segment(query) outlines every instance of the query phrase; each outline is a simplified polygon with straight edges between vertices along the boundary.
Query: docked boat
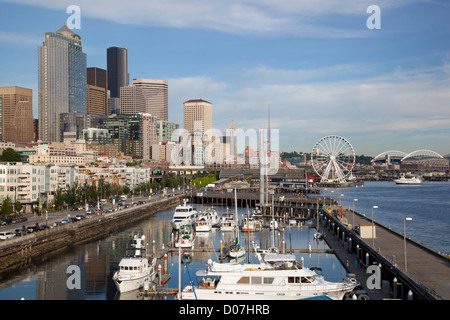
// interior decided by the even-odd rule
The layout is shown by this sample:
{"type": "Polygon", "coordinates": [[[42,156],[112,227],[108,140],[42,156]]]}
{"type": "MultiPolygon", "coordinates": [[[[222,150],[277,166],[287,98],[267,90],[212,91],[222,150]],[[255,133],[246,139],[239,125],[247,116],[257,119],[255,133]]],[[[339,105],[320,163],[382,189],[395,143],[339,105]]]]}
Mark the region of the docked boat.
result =
{"type": "Polygon", "coordinates": [[[420,185],[422,182],[423,181],[419,178],[413,176],[411,177],[405,177],[403,174],[399,179],[395,179],[394,181],[396,184],[403,185],[420,185]]]}
{"type": "Polygon", "coordinates": [[[209,220],[211,227],[219,227],[221,222],[217,212],[213,207],[208,207],[203,213],[202,211],[202,216],[209,220]]]}
{"type": "Polygon", "coordinates": [[[246,251],[242,248],[238,242],[237,242],[234,244],[230,245],[229,251],[228,252],[228,256],[231,258],[239,258],[245,255],[246,251]]]}
{"type": "Polygon", "coordinates": [[[220,231],[223,232],[234,231],[235,229],[235,221],[232,214],[225,214],[221,216],[220,225],[220,231]]]}
{"type": "Polygon", "coordinates": [[[181,292],[180,299],[192,299],[249,300],[294,300],[315,298],[325,296],[330,299],[337,300],[342,300],[345,294],[350,293],[359,283],[353,279],[341,282],[332,282],[325,280],[323,276],[304,266],[298,262],[293,254],[268,253],[263,256],[258,253],[259,263],[251,264],[236,264],[228,263],[222,264],[208,260],[206,270],[199,270],[196,274],[199,279],[199,283],[196,287],[192,284],[185,287],[181,292]]]}
{"type": "Polygon", "coordinates": [[[185,224],[180,227],[178,232],[179,232],[178,240],[175,244],[176,247],[187,248],[192,248],[194,245],[195,235],[192,224],[185,224]]]}
{"type": "Polygon", "coordinates": [[[185,199],[183,204],[176,207],[175,210],[171,224],[173,229],[178,230],[182,225],[195,223],[194,222],[198,219],[198,214],[197,210],[187,203],[188,201],[189,200],[185,199]]]}
{"type": "Polygon", "coordinates": [[[242,222],[241,230],[244,232],[254,232],[256,229],[256,222],[251,218],[244,218],[244,220],[242,222]]]}
{"type": "Polygon", "coordinates": [[[133,253],[122,258],[119,264],[119,269],[113,276],[113,280],[119,292],[122,293],[140,289],[145,283],[153,281],[157,275],[156,266],[156,258],[153,259],[151,263],[149,263],[148,259],[145,255],[145,245],[144,247],[145,236],[134,235],[132,247],[126,249],[133,252],[133,253]]]}
{"type": "Polygon", "coordinates": [[[269,228],[270,230],[274,230],[278,229],[278,222],[275,220],[271,220],[269,224],[269,228]]]}
{"type": "Polygon", "coordinates": [[[195,223],[195,231],[198,232],[207,232],[211,231],[212,227],[211,228],[211,223],[205,216],[201,216],[195,223]]]}

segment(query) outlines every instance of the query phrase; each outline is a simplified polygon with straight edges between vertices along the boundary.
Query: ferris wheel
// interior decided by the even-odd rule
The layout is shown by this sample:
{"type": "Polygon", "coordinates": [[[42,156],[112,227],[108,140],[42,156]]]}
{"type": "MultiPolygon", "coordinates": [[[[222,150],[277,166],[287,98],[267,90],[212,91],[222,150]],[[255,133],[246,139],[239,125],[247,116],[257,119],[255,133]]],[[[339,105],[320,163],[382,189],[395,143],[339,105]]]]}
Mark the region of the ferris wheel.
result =
{"type": "Polygon", "coordinates": [[[350,174],[355,162],[355,153],[353,147],[345,138],[334,135],[329,135],[319,140],[314,146],[312,150],[311,161],[312,159],[312,165],[315,171],[321,178],[321,182],[327,182],[336,181],[342,183],[346,181],[346,179],[350,174]]]}

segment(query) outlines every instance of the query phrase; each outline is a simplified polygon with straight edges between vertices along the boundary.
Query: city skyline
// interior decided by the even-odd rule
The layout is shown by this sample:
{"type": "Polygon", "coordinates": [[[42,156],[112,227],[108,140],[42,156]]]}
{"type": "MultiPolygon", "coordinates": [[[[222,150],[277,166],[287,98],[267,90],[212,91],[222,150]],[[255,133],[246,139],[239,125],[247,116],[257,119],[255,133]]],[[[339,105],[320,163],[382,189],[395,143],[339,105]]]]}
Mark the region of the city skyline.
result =
{"type": "MultiPolygon", "coordinates": [[[[216,3],[197,0],[187,2],[175,1],[160,3],[151,1],[107,2],[77,1],[81,15],[81,29],[73,31],[83,39],[83,50],[87,55],[87,67],[106,68],[106,49],[112,46],[127,48],[130,79],[165,79],[169,86],[169,121],[183,124],[183,102],[192,99],[205,99],[213,104],[213,127],[225,132],[232,119],[238,128],[268,128],[268,108],[270,104],[271,128],[279,129],[280,151],[295,151],[309,152],[320,138],[332,134],[343,136],[351,142],[357,154],[374,155],[389,150],[400,150],[407,153],[419,149],[431,149],[443,155],[450,153],[450,113],[448,109],[450,70],[450,46],[446,38],[450,30],[449,16],[450,6],[444,1],[367,1],[283,1],[279,2],[243,0],[216,3]],[[380,7],[381,29],[369,29],[366,24],[372,15],[366,9],[374,4],[380,7]]],[[[3,17],[0,23],[0,42],[3,47],[0,86],[18,86],[33,89],[33,114],[37,119],[38,93],[37,47],[42,45],[44,34],[58,29],[71,16],[65,11],[71,3],[67,1],[42,1],[38,4],[27,0],[13,2],[0,1],[3,17]]]]}

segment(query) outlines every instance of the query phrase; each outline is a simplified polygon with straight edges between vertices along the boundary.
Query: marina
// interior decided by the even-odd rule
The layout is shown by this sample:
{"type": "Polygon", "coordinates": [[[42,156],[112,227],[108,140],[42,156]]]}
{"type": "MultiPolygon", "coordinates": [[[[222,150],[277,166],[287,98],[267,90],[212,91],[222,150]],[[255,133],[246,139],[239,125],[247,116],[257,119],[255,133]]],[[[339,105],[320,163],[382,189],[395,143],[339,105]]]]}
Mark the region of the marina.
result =
{"type": "MultiPolygon", "coordinates": [[[[260,263],[253,245],[263,250],[276,247],[282,255],[292,255],[308,269],[319,267],[327,281],[338,282],[354,278],[359,284],[353,293],[346,294],[344,299],[402,299],[437,300],[448,299],[449,256],[432,249],[408,236],[405,240],[401,233],[387,226],[384,221],[374,220],[376,238],[363,238],[353,227],[372,223],[372,219],[362,207],[362,201],[358,202],[358,210],[351,210],[347,198],[342,196],[335,199],[330,198],[331,190],[327,189],[323,194],[315,195],[307,201],[308,205],[294,204],[298,214],[294,216],[294,210],[277,211],[273,216],[267,215],[264,227],[251,232],[238,232],[238,242],[244,254],[237,258],[239,265],[260,263]],[[381,266],[379,288],[372,288],[367,270],[372,265],[381,266]],[[278,222],[278,230],[270,229],[272,219],[278,222]],[[407,272],[405,266],[405,241],[408,255],[407,272]],[[316,236],[318,230],[323,237],[316,236]]],[[[224,266],[237,260],[227,255],[227,249],[237,242],[235,232],[222,231],[218,224],[206,232],[196,232],[192,247],[181,248],[183,255],[179,257],[179,249],[174,243],[177,231],[173,229],[172,222],[175,206],[167,210],[157,212],[138,222],[130,224],[96,240],[74,246],[58,255],[48,255],[42,261],[25,265],[20,272],[3,278],[0,284],[0,299],[51,299],[55,297],[66,299],[176,299],[180,280],[182,290],[197,283],[196,274],[205,268],[209,260],[224,266]],[[156,258],[157,274],[152,284],[143,284],[138,290],[120,293],[115,286],[113,279],[126,248],[136,233],[144,235],[149,262],[156,258]],[[75,292],[67,288],[65,282],[51,280],[58,272],[66,277],[66,269],[73,264],[81,266],[83,290],[75,292]],[[66,293],[52,296],[56,289],[66,293]]],[[[236,210],[226,206],[213,206],[220,218],[236,210]]],[[[192,203],[192,208],[201,213],[212,209],[210,204],[192,203]]],[[[243,221],[250,214],[247,206],[238,208],[238,221],[243,221]]],[[[338,190],[353,197],[356,189],[352,187],[338,190]]],[[[374,183],[365,185],[366,190],[381,185],[374,183]]],[[[427,187],[429,182],[424,182],[420,187],[427,187]]],[[[385,188],[392,187],[383,182],[385,188]]]]}

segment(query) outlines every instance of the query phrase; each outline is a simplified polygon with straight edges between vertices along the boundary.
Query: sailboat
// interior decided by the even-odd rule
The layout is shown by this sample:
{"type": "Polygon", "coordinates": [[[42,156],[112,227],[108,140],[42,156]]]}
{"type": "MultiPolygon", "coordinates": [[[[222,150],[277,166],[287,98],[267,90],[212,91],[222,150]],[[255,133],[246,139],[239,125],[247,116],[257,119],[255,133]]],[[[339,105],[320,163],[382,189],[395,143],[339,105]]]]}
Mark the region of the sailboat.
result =
{"type": "Polygon", "coordinates": [[[229,257],[233,258],[237,258],[241,257],[246,254],[245,253],[245,249],[242,248],[239,243],[238,225],[237,223],[238,219],[237,212],[237,199],[236,188],[235,190],[235,219],[234,217],[235,223],[235,240],[234,244],[231,245],[228,254],[229,257]]]}

